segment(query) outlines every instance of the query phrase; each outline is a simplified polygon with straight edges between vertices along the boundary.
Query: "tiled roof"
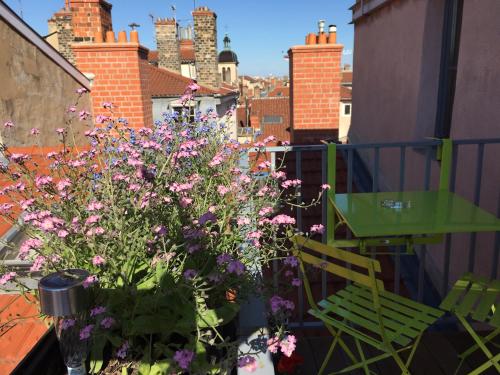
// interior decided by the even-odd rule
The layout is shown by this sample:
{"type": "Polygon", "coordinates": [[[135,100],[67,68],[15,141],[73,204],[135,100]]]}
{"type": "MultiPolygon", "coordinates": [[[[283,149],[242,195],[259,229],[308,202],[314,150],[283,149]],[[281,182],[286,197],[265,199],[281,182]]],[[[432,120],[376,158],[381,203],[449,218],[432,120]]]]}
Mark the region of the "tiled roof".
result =
{"type": "Polygon", "coordinates": [[[290,88],[288,87],[276,87],[275,89],[271,91],[268,95],[268,97],[289,97],[290,92],[290,88]]]}
{"type": "MultiPolygon", "coordinates": [[[[150,72],[150,90],[152,97],[179,97],[183,95],[187,87],[192,81],[192,79],[185,77],[178,73],[166,69],[153,66],[149,66],[150,72]]],[[[200,89],[196,92],[196,96],[213,95],[219,94],[222,95],[235,94],[236,89],[226,85],[221,86],[219,89],[215,89],[200,85],[200,89]]]]}
{"type": "MultiPolygon", "coordinates": [[[[273,135],[280,141],[290,141],[290,102],[288,97],[275,97],[271,98],[257,98],[248,100],[250,108],[250,116],[257,116],[262,135],[257,139],[260,140],[268,136],[273,135]],[[281,116],[283,121],[279,124],[275,124],[263,123],[264,116],[281,116]]],[[[237,109],[238,123],[240,127],[242,122],[244,127],[246,124],[245,107],[243,105],[237,109]]],[[[250,125],[255,126],[255,124],[251,124],[250,125]]]]}
{"type": "Polygon", "coordinates": [[[147,59],[148,59],[149,62],[155,65],[157,65],[158,64],[159,54],[157,50],[149,50],[147,59]]]}
{"type": "Polygon", "coordinates": [[[342,76],[341,83],[344,84],[352,84],[353,75],[353,71],[343,71],[341,72],[342,76]]]}
{"type": "Polygon", "coordinates": [[[352,89],[348,87],[342,86],[340,88],[340,100],[343,101],[352,101],[352,89]]]}
{"type": "Polygon", "coordinates": [[[4,294],[0,294],[0,374],[10,374],[16,367],[33,348],[42,337],[48,330],[48,325],[38,318],[39,313],[37,304],[27,301],[22,295],[4,294]]]}

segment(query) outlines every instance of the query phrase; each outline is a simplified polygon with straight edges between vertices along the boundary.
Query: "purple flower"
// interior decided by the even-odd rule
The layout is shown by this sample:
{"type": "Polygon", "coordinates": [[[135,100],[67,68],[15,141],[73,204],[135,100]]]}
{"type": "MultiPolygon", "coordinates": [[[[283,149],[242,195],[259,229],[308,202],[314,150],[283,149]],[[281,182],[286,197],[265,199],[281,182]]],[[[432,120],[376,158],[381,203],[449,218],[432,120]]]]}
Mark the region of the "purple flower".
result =
{"type": "Polygon", "coordinates": [[[153,230],[154,233],[158,236],[165,236],[167,232],[166,227],[161,225],[160,226],[156,226],[153,230]]]}
{"type": "Polygon", "coordinates": [[[271,310],[273,314],[275,314],[282,310],[286,311],[287,310],[292,310],[296,307],[295,306],[293,302],[285,299],[277,295],[271,297],[270,302],[271,310]]]}
{"type": "Polygon", "coordinates": [[[200,225],[204,225],[208,222],[210,222],[215,223],[217,220],[217,216],[210,212],[207,212],[201,216],[198,220],[198,221],[200,225]]]}
{"type": "Polygon", "coordinates": [[[102,327],[108,329],[112,327],[115,322],[115,320],[111,317],[107,317],[103,319],[100,324],[102,327]]]}
{"type": "Polygon", "coordinates": [[[127,356],[127,352],[130,346],[129,345],[128,341],[125,341],[119,349],[117,350],[116,355],[119,358],[123,359],[127,356]]]}
{"type": "Polygon", "coordinates": [[[197,272],[196,271],[192,269],[189,269],[185,271],[183,275],[186,280],[190,280],[197,276],[197,272]]]}
{"type": "Polygon", "coordinates": [[[284,259],[284,264],[289,266],[293,268],[297,267],[298,265],[298,261],[296,257],[294,256],[288,256],[288,257],[284,259]]]}
{"type": "Polygon", "coordinates": [[[64,330],[68,329],[68,328],[72,327],[76,324],[76,320],[74,319],[63,319],[61,323],[61,329],[64,330]]]}
{"type": "Polygon", "coordinates": [[[299,287],[301,284],[302,283],[300,279],[298,278],[294,278],[291,283],[293,287],[294,286],[299,287]]]}
{"type": "Polygon", "coordinates": [[[239,276],[243,274],[245,270],[245,266],[239,261],[237,260],[233,260],[235,261],[231,261],[228,265],[227,270],[229,273],[234,273],[239,276]]]}
{"type": "Polygon", "coordinates": [[[178,350],[174,355],[174,359],[177,363],[181,369],[186,370],[189,368],[189,365],[192,361],[194,357],[194,352],[191,351],[186,349],[181,349],[183,350],[178,350]]]}
{"type": "Polygon", "coordinates": [[[89,339],[93,330],[94,326],[93,324],[89,324],[80,330],[80,335],[79,333],[80,340],[84,340],[89,339]]]}
{"type": "Polygon", "coordinates": [[[256,371],[257,367],[257,362],[255,358],[251,356],[247,355],[238,359],[238,367],[243,369],[249,372],[253,372],[256,371]]]}
{"type": "Polygon", "coordinates": [[[106,312],[106,308],[103,306],[97,306],[92,309],[91,308],[90,315],[91,317],[99,315],[105,312],[106,312]]]}
{"type": "Polygon", "coordinates": [[[224,254],[220,254],[217,258],[217,263],[218,265],[222,265],[231,261],[232,261],[232,257],[228,254],[226,253],[222,253],[224,254]]]}

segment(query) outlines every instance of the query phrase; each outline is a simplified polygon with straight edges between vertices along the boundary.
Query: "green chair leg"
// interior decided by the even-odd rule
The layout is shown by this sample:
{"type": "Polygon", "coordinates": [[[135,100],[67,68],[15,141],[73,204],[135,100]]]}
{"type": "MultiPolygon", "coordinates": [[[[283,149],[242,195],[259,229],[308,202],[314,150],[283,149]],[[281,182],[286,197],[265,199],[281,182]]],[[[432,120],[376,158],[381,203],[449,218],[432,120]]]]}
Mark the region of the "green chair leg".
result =
{"type": "Polygon", "coordinates": [[[365,375],[370,375],[370,372],[368,366],[366,362],[366,359],[360,343],[359,340],[360,339],[354,338],[357,349],[361,359],[361,363],[363,364],[363,368],[365,373],[365,375]]]}
{"type": "Polygon", "coordinates": [[[483,364],[476,369],[469,373],[469,375],[476,375],[481,373],[485,371],[488,367],[494,366],[500,374],[500,364],[499,362],[500,354],[494,356],[491,352],[486,346],[481,337],[475,332],[471,326],[467,321],[461,314],[455,313],[456,317],[457,317],[464,327],[472,337],[476,343],[477,347],[481,349],[488,359],[488,361],[483,364]]]}
{"type": "Polygon", "coordinates": [[[318,375],[322,375],[330,359],[337,344],[341,339],[340,337],[342,333],[341,331],[338,331],[335,336],[326,356],[318,372],[318,375]]]}
{"type": "MultiPolygon", "coordinates": [[[[495,330],[486,336],[480,339],[485,344],[489,343],[492,340],[500,334],[500,328],[495,330]]],[[[465,359],[479,348],[478,344],[474,344],[474,345],[459,355],[460,359],[465,359]]],[[[494,343],[491,344],[496,346],[494,343]]]]}

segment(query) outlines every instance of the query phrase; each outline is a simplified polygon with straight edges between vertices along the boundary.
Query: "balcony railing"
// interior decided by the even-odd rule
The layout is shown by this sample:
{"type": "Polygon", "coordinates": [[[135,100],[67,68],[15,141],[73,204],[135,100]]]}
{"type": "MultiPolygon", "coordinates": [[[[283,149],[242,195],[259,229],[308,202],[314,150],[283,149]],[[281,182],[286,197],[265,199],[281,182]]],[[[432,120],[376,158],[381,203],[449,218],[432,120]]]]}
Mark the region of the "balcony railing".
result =
{"type": "MultiPolygon", "coordinates": [[[[442,144],[441,139],[413,142],[372,143],[366,144],[337,144],[337,157],[344,161],[345,179],[341,179],[344,186],[340,186],[337,180],[336,191],[349,193],[354,191],[363,192],[418,190],[433,190],[438,181],[439,163],[436,157],[442,144]],[[390,176],[382,167],[391,164],[390,176]]],[[[401,294],[401,284],[410,292],[412,298],[436,306],[448,291],[451,283],[450,276],[454,241],[464,242],[464,234],[447,234],[441,249],[433,249],[434,253],[441,252],[442,262],[439,271],[429,260],[429,249],[424,245],[418,245],[415,255],[405,255],[401,246],[395,246],[389,249],[393,265],[394,293],[401,294]]],[[[485,161],[495,158],[500,151],[500,139],[454,140],[450,180],[450,191],[455,192],[458,188],[461,195],[465,190],[468,199],[488,210],[500,217],[500,176],[495,176],[498,180],[493,187],[484,172],[485,161]],[[481,199],[486,190],[490,200],[486,202],[481,199]],[[465,171],[465,164],[473,167],[465,171]],[[456,185],[460,176],[460,186],[456,185]]],[[[288,163],[288,171],[293,170],[297,179],[304,179],[303,161],[308,154],[313,153],[317,154],[317,163],[321,165],[321,185],[328,182],[328,164],[327,145],[267,147],[266,152],[274,166],[285,156],[285,164],[288,163]],[[290,169],[290,162],[293,158],[294,165],[290,169]]],[[[468,250],[466,265],[462,272],[470,271],[484,274],[492,278],[497,278],[500,255],[500,231],[485,239],[491,251],[491,270],[478,269],[476,254],[487,256],[483,240],[479,249],[478,235],[474,233],[468,234],[468,250]]],[[[291,326],[315,326],[321,322],[304,322],[305,305],[302,288],[298,287],[298,318],[291,326]]],[[[295,214],[298,229],[305,232],[303,210],[297,207],[295,214]]],[[[326,298],[328,278],[326,271],[321,271],[321,297],[326,298]]],[[[326,228],[327,208],[326,195],[323,195],[322,208],[322,223],[326,228]]],[[[277,274],[279,266],[277,260],[273,266],[274,275],[273,280],[275,289],[279,290],[279,280],[277,274]]],[[[297,194],[296,203],[300,205],[303,199],[302,194],[297,194]]],[[[375,248],[368,250],[375,257],[375,248]]],[[[326,242],[326,231],[322,240],[326,242]]],[[[347,231],[348,239],[352,235],[347,231]]]]}

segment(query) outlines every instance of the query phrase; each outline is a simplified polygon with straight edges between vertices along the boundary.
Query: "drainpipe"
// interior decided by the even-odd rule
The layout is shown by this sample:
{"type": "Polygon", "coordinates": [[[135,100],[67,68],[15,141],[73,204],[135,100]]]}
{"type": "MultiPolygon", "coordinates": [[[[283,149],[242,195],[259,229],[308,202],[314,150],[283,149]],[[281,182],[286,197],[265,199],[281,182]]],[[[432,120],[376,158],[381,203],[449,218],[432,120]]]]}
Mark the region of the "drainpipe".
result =
{"type": "Polygon", "coordinates": [[[445,4],[443,26],[441,56],[437,108],[435,132],[435,137],[440,138],[448,138],[450,134],[456,83],[457,69],[460,44],[460,36],[462,24],[463,8],[464,0],[446,0],[445,4]]]}

